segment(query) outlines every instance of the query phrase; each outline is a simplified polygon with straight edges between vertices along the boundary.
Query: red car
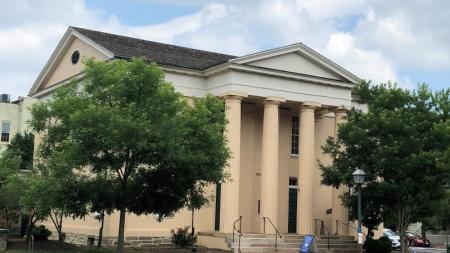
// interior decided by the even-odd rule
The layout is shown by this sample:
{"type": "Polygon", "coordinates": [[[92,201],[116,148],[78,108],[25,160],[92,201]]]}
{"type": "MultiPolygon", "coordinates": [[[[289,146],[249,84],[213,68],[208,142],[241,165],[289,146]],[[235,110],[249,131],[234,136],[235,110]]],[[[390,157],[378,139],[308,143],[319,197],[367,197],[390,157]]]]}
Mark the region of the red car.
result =
{"type": "Polygon", "coordinates": [[[431,244],[429,240],[427,239],[423,239],[419,236],[409,232],[407,232],[406,235],[406,239],[409,246],[416,247],[431,247],[431,244]]]}

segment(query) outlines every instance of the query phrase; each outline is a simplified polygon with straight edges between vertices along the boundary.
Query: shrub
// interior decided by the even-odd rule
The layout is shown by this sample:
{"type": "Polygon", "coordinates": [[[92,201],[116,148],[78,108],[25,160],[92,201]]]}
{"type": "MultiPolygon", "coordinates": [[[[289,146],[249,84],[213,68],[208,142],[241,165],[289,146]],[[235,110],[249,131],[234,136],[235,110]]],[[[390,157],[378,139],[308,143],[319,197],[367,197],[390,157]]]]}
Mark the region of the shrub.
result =
{"type": "Polygon", "coordinates": [[[364,244],[364,248],[366,251],[366,253],[390,253],[392,250],[392,243],[389,238],[385,237],[382,237],[377,240],[370,238],[367,239],[364,244]]]}
{"type": "Polygon", "coordinates": [[[187,226],[183,228],[178,228],[176,231],[172,229],[171,232],[172,240],[172,244],[176,246],[178,248],[186,248],[192,246],[196,241],[196,236],[194,236],[190,233],[189,232],[189,226],[187,226]]]}
{"type": "Polygon", "coordinates": [[[391,240],[387,237],[382,237],[378,239],[381,252],[386,253],[390,253],[392,250],[392,244],[391,240]]]}
{"type": "Polygon", "coordinates": [[[51,231],[47,229],[44,225],[41,225],[37,227],[34,226],[31,231],[31,233],[34,237],[34,240],[37,241],[44,241],[49,239],[47,238],[51,235],[51,231]]]}

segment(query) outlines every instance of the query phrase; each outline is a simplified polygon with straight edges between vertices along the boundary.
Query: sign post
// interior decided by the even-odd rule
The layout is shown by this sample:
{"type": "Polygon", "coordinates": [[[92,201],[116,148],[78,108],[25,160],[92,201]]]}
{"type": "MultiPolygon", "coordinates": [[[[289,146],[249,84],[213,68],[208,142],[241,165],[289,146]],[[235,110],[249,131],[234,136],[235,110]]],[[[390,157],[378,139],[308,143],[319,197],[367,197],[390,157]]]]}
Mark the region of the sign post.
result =
{"type": "Polygon", "coordinates": [[[305,235],[303,242],[300,247],[300,253],[318,253],[318,250],[317,245],[315,240],[314,235],[305,235]]]}

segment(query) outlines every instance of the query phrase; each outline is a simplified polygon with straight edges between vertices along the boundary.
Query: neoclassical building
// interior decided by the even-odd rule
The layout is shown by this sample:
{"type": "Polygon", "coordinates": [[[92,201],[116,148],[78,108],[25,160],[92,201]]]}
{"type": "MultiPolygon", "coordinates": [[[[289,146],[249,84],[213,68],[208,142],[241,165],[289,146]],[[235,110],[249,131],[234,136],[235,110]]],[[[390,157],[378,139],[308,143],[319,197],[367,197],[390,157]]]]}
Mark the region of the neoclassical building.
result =
{"type": "MultiPolygon", "coordinates": [[[[228,124],[226,133],[232,154],[228,170],[232,181],[221,185],[211,185],[206,192],[215,198],[210,204],[196,213],[195,223],[196,231],[231,233],[235,221],[242,215],[242,232],[247,233],[263,233],[263,217],[267,217],[281,232],[304,234],[315,233],[315,220],[320,220],[331,230],[343,235],[349,232],[344,226],[337,228],[335,224],[348,222],[348,214],[338,197],[346,188],[335,189],[321,185],[321,174],[317,162],[329,163],[330,158],[322,154],[321,147],[329,136],[334,136],[339,123],[345,119],[345,108],[360,106],[352,101],[352,87],[361,80],[348,71],[303,44],[299,43],[242,56],[233,56],[137,39],[74,27],[70,26],[29,92],[29,96],[41,100],[50,98],[53,91],[69,80],[83,75],[83,58],[90,57],[105,61],[143,57],[149,61],[157,63],[165,72],[165,78],[173,84],[175,89],[187,97],[201,97],[208,93],[220,97],[225,101],[228,124]]],[[[171,229],[190,225],[192,215],[186,211],[181,211],[172,218],[158,223],[154,217],[127,215],[125,232],[127,238],[150,237],[163,237],[169,235],[171,229]]],[[[92,217],[81,220],[66,220],[62,229],[68,234],[98,235],[99,222],[92,217]]],[[[104,232],[107,237],[117,237],[118,225],[118,215],[114,214],[106,218],[104,232]]],[[[273,226],[266,226],[266,233],[273,233],[273,226]]]]}

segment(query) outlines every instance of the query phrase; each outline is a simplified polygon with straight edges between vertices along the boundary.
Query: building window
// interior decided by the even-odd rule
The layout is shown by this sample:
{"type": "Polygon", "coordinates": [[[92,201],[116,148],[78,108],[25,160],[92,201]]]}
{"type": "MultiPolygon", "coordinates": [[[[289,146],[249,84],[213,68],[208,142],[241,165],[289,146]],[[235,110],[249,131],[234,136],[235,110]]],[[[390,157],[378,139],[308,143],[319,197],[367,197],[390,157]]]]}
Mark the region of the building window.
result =
{"type": "Polygon", "coordinates": [[[291,142],[291,154],[296,155],[300,154],[299,153],[299,117],[297,116],[293,116],[292,119],[292,123],[291,142]]]}
{"type": "Polygon", "coordinates": [[[2,124],[1,141],[2,142],[9,142],[10,132],[10,124],[12,124],[8,121],[3,121],[2,124]]]}
{"type": "Polygon", "coordinates": [[[290,177],[289,180],[289,187],[297,188],[298,182],[298,181],[296,177],[290,177]]]}

